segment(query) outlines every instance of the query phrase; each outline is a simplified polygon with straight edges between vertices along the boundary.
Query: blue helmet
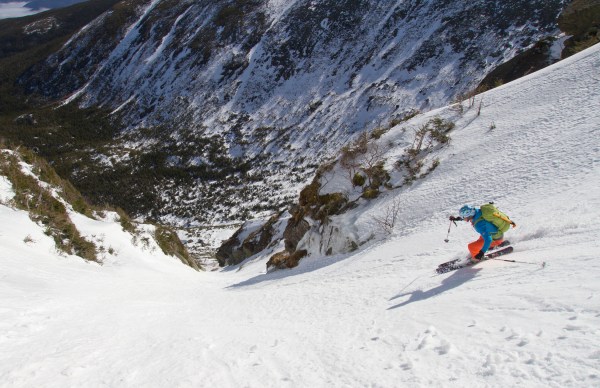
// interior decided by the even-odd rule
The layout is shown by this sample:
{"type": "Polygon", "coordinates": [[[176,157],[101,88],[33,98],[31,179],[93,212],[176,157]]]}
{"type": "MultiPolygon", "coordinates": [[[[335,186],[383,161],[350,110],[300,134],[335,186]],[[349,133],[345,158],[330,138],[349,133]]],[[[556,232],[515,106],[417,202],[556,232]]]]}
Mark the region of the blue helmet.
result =
{"type": "Polygon", "coordinates": [[[476,209],[475,208],[468,205],[464,205],[460,210],[459,213],[460,217],[465,218],[473,217],[476,213],[476,209]]]}

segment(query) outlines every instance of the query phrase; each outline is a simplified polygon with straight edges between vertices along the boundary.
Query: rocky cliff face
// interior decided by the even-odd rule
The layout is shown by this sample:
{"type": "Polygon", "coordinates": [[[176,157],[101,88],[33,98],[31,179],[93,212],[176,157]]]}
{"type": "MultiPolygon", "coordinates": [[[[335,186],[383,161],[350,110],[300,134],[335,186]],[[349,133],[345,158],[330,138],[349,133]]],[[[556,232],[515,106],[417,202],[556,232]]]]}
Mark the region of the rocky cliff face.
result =
{"type": "MultiPolygon", "coordinates": [[[[82,106],[107,108],[123,129],[111,146],[102,150],[90,149],[90,158],[97,161],[93,172],[74,169],[71,178],[77,182],[99,176],[110,177],[114,170],[127,171],[152,170],[155,176],[143,188],[154,194],[151,207],[142,213],[175,223],[237,219],[280,208],[293,199],[319,163],[359,133],[386,124],[414,109],[424,110],[442,105],[475,87],[489,71],[541,39],[556,33],[558,16],[567,0],[424,1],[328,0],[263,1],[253,0],[152,0],[126,0],[83,29],[49,59],[32,68],[18,81],[27,91],[54,99],[67,99],[82,106]]],[[[136,204],[120,202],[117,194],[113,201],[135,213],[136,204]]]]}
{"type": "Polygon", "coordinates": [[[563,57],[568,57],[591,46],[600,42],[600,0],[574,0],[564,11],[560,16],[558,22],[562,31],[571,36],[565,43],[565,48],[562,53],[563,57]]]}

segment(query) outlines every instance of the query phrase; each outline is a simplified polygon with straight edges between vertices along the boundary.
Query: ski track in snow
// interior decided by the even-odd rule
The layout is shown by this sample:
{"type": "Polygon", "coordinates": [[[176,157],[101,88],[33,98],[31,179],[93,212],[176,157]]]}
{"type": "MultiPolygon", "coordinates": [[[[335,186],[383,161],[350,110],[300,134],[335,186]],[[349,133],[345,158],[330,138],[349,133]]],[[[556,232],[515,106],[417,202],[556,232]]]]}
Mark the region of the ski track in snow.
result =
{"type": "MultiPolygon", "coordinates": [[[[0,205],[0,382],[1,387],[209,387],[431,387],[507,387],[587,387],[600,385],[600,261],[600,225],[597,221],[600,207],[600,119],[598,105],[600,101],[600,45],[547,69],[484,94],[481,115],[476,116],[471,108],[457,122],[450,147],[443,151],[440,167],[428,178],[402,193],[405,228],[386,242],[374,244],[354,254],[303,261],[297,269],[264,274],[265,259],[249,262],[239,271],[197,273],[154,252],[131,249],[118,227],[77,217],[74,221],[89,233],[117,242],[118,256],[100,266],[54,253],[51,240],[22,213],[0,205]],[[477,236],[465,223],[452,230],[449,244],[444,244],[448,216],[464,203],[478,203],[492,198],[520,225],[508,234],[516,249],[510,258],[535,264],[525,264],[491,261],[435,277],[435,266],[467,251],[464,245],[477,236]],[[28,234],[34,242],[23,242],[28,234]]],[[[452,114],[447,108],[430,114],[452,114]]]]}

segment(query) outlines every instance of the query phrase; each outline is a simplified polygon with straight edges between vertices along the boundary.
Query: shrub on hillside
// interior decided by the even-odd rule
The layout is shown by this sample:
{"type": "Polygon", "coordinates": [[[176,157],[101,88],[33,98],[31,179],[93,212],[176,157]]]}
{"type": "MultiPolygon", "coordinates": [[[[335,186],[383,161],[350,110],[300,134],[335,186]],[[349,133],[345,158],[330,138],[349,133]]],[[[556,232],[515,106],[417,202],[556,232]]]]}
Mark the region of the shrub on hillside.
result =
{"type": "Polygon", "coordinates": [[[177,257],[185,264],[197,270],[200,270],[200,268],[193,258],[190,255],[188,251],[179,238],[174,230],[164,226],[156,225],[155,234],[155,239],[164,254],[177,257]]]}
{"type": "Polygon", "coordinates": [[[384,152],[377,143],[369,140],[371,140],[379,137],[377,136],[362,134],[350,145],[343,147],[340,158],[340,165],[347,173],[349,179],[353,186],[360,186],[364,188],[363,195],[366,198],[370,198],[374,191],[378,191],[380,186],[384,185],[389,181],[390,176],[384,167],[384,163],[383,158],[384,152]],[[365,196],[364,191],[368,189],[374,189],[365,196]]]}
{"type": "Polygon", "coordinates": [[[95,244],[83,238],[69,217],[65,206],[51,194],[50,189],[41,186],[34,177],[23,172],[20,163],[21,159],[15,154],[4,152],[0,154],[0,172],[8,178],[12,185],[15,193],[13,201],[17,208],[28,211],[31,219],[36,222],[45,226],[47,235],[53,237],[57,248],[65,253],[77,255],[87,260],[99,262],[95,244]]]}
{"type": "Polygon", "coordinates": [[[435,117],[420,127],[415,133],[415,137],[411,146],[405,151],[404,155],[396,162],[396,166],[399,170],[403,170],[406,172],[404,183],[409,185],[417,179],[422,178],[439,166],[439,160],[435,160],[427,172],[421,173],[422,168],[426,165],[423,160],[424,155],[433,149],[434,147],[447,145],[450,141],[449,132],[455,128],[455,123],[440,117],[435,117]]]}
{"type": "Polygon", "coordinates": [[[357,172],[353,177],[352,182],[353,186],[358,186],[362,187],[366,182],[366,177],[361,174],[357,172]]]}

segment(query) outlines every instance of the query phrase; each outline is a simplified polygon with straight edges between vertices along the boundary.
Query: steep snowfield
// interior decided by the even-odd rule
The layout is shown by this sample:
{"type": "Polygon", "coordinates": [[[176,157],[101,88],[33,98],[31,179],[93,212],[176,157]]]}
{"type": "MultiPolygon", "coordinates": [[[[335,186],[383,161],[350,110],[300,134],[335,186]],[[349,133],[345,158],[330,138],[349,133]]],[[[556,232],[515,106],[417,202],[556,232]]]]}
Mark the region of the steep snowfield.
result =
{"type": "MultiPolygon", "coordinates": [[[[341,387],[468,386],[587,387],[600,385],[600,222],[600,109],[600,46],[596,46],[552,67],[487,93],[480,117],[471,109],[457,121],[450,146],[439,153],[441,165],[425,180],[397,193],[403,205],[402,224],[387,242],[368,245],[354,254],[305,259],[297,269],[264,274],[266,258],[255,258],[240,268],[199,274],[172,260],[156,260],[148,253],[123,249],[118,259],[101,266],[53,254],[48,243],[24,215],[0,205],[0,385],[10,387],[173,387],[341,387]],[[444,243],[448,226],[447,217],[465,203],[479,204],[491,198],[520,225],[508,235],[516,250],[509,258],[531,264],[492,261],[434,277],[435,266],[466,252],[465,244],[477,236],[465,223],[451,230],[450,243],[444,243]],[[37,242],[26,244],[23,240],[28,233],[37,242]]],[[[357,215],[357,230],[362,231],[361,216],[357,215]]],[[[430,114],[451,114],[447,109],[430,114]]]]}

